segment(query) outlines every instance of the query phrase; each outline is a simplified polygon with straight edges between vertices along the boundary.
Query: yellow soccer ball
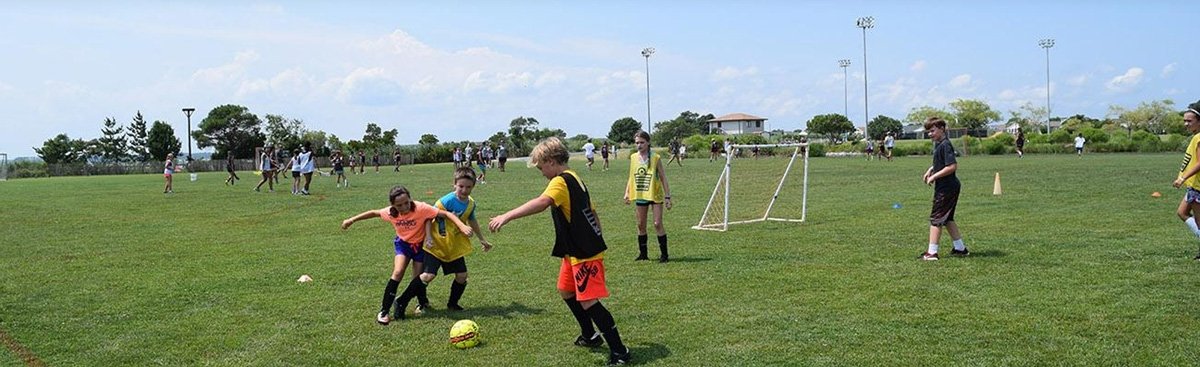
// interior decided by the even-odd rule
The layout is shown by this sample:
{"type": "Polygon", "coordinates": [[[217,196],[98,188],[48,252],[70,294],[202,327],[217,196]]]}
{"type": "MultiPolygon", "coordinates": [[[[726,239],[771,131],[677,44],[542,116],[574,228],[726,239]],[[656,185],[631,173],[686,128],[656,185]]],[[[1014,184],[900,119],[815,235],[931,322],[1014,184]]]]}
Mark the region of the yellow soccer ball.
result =
{"type": "Polygon", "coordinates": [[[465,349],[477,346],[480,342],[479,335],[479,327],[473,320],[459,320],[450,328],[450,344],[459,349],[465,349]]]}

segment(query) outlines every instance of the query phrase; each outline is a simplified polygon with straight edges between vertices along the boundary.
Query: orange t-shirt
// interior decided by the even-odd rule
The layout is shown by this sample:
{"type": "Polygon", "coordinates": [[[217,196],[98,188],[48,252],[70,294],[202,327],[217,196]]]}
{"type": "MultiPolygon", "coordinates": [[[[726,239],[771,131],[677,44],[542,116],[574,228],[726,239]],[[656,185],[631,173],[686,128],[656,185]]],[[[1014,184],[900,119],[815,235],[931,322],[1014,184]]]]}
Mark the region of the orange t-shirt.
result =
{"type": "Polygon", "coordinates": [[[413,201],[414,209],[410,212],[393,217],[391,214],[391,206],[379,210],[380,218],[391,223],[392,223],[398,237],[408,243],[420,246],[424,243],[427,235],[426,224],[438,216],[438,210],[434,207],[422,202],[413,201]]]}

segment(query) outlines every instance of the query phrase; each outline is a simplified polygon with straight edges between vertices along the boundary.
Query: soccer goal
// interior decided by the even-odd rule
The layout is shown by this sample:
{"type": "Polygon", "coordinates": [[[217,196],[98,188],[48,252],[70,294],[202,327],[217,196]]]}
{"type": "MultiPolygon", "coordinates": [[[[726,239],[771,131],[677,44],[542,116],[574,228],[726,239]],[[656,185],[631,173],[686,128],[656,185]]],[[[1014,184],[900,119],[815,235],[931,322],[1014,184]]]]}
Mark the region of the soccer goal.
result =
{"type": "Polygon", "coordinates": [[[776,168],[782,165],[781,159],[775,158],[758,159],[738,158],[740,167],[746,167],[747,171],[734,175],[734,155],[727,155],[725,164],[699,223],[691,228],[701,230],[726,231],[730,225],[767,221],[804,222],[806,218],[807,205],[808,159],[807,142],[797,144],[771,144],[733,145],[733,148],[755,148],[786,152],[790,149],[790,156],[785,167],[781,171],[776,168]],[[800,185],[788,181],[788,177],[799,156],[803,165],[800,185]],[[773,209],[780,216],[772,216],[773,209]],[[773,194],[770,186],[774,186],[773,194]]]}
{"type": "Polygon", "coordinates": [[[0,181],[6,181],[7,179],[9,162],[8,161],[8,155],[5,153],[0,153],[0,181]]]}

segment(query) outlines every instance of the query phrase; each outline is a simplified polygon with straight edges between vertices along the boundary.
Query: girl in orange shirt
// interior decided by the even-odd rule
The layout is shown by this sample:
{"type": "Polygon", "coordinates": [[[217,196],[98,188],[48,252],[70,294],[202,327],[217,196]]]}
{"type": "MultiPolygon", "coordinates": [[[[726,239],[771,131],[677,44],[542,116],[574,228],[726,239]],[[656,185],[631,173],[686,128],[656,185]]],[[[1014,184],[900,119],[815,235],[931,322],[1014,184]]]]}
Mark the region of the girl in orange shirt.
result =
{"type": "MultiPolygon", "coordinates": [[[[424,252],[423,247],[428,240],[428,227],[434,218],[444,218],[454,223],[462,233],[468,236],[472,235],[472,228],[463,223],[456,215],[421,202],[413,201],[409,192],[404,186],[396,186],[390,191],[388,198],[391,206],[381,209],[367,211],[342,221],[342,230],[348,229],[353,223],[361,220],[379,217],[393,225],[397,236],[394,240],[395,254],[393,271],[385,288],[380,311],[377,315],[376,321],[382,325],[387,325],[393,318],[389,316],[399,283],[406,270],[409,260],[413,261],[414,275],[420,275],[422,269],[424,252]]],[[[401,298],[406,300],[414,296],[421,298],[422,305],[429,302],[424,299],[423,284],[418,277],[414,276],[401,298]]],[[[403,319],[406,305],[399,305],[395,311],[395,319],[403,319]]]]}

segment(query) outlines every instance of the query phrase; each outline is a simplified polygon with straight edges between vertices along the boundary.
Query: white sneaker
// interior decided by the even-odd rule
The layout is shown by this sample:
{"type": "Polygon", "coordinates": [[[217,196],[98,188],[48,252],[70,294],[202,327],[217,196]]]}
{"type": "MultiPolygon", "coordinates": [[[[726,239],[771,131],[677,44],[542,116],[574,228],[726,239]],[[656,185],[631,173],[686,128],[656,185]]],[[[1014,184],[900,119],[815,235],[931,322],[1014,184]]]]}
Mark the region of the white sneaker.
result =
{"type": "Polygon", "coordinates": [[[387,312],[386,311],[382,311],[377,314],[377,316],[376,320],[378,324],[383,325],[387,325],[390,323],[391,319],[387,312]]]}

